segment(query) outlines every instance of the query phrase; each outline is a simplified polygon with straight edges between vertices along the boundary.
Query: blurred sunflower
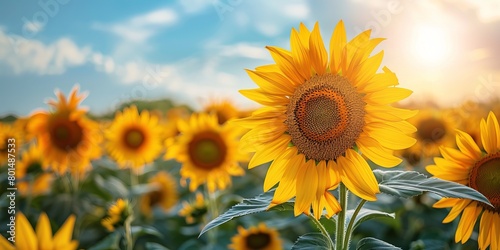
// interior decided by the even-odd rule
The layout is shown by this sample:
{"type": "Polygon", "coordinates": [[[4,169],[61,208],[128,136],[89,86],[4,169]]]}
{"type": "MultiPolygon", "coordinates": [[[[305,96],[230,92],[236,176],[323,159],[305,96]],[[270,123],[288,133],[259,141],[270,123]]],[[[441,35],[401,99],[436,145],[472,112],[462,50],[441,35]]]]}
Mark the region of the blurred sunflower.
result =
{"type": "Polygon", "coordinates": [[[78,108],[78,104],[86,97],[78,94],[78,87],[73,87],[68,101],[62,92],[57,92],[59,101],[51,100],[47,103],[54,108],[53,112],[40,111],[31,116],[28,125],[28,130],[36,136],[41,151],[45,162],[55,171],[60,174],[64,174],[69,170],[75,177],[82,177],[90,166],[90,160],[100,157],[100,144],[102,140],[97,123],[85,117],[86,111],[78,108]]]}
{"type": "Polygon", "coordinates": [[[366,157],[380,166],[391,167],[398,165],[402,160],[393,155],[393,151],[408,148],[416,142],[408,134],[415,132],[415,128],[405,120],[415,115],[416,111],[396,108],[390,105],[409,96],[412,91],[394,86],[399,84],[396,75],[384,66],[383,72],[376,73],[383,58],[383,50],[370,58],[371,51],[384,39],[370,39],[370,30],[363,32],[347,43],[344,25],[341,20],[334,31],[330,43],[330,57],[324,47],[318,23],[314,27],[311,33],[301,22],[299,30],[291,29],[291,51],[271,46],[266,47],[277,64],[262,66],[246,72],[260,88],[240,91],[244,96],[266,106],[254,112],[250,117],[238,120],[235,122],[251,130],[242,137],[244,148],[255,153],[249,164],[249,169],[271,161],[264,183],[265,192],[279,182],[272,202],[273,206],[285,202],[295,196],[295,215],[302,213],[310,214],[311,205],[317,218],[321,217],[324,207],[327,211],[327,216],[331,216],[340,210],[338,202],[328,190],[335,188],[340,181],[352,192],[363,199],[374,201],[379,190],[378,185],[370,167],[362,156],[356,152],[356,147],[366,157]]]}
{"type": "Polygon", "coordinates": [[[165,124],[163,127],[164,138],[166,139],[175,137],[179,134],[178,121],[183,120],[188,120],[190,115],[189,112],[186,108],[181,106],[182,107],[177,107],[170,109],[167,111],[165,124]]]}
{"type": "Polygon", "coordinates": [[[210,114],[215,114],[220,125],[224,124],[228,121],[235,118],[238,118],[240,113],[233,103],[231,101],[227,100],[222,100],[218,101],[216,100],[212,100],[203,108],[203,112],[210,114]]]}
{"type": "Polygon", "coordinates": [[[106,139],[105,146],[109,154],[117,163],[120,167],[130,167],[138,169],[148,163],[152,162],[160,153],[162,149],[162,145],[160,137],[161,129],[158,124],[158,116],[151,116],[147,110],[144,110],[139,114],[136,106],[131,106],[116,114],[115,119],[104,134],[106,139]]]}
{"type": "Polygon", "coordinates": [[[129,206],[128,201],[126,201],[122,199],[118,199],[108,208],[106,217],[101,220],[101,224],[109,231],[114,231],[117,226],[123,225],[126,219],[130,214],[129,206]]]}
{"type": "Polygon", "coordinates": [[[28,220],[23,213],[19,212],[16,215],[16,233],[17,237],[14,246],[0,234],[0,249],[7,250],[58,250],[62,249],[67,250],[77,249],[79,241],[71,240],[76,217],[72,214],[52,237],[51,225],[49,219],[45,213],[41,213],[38,219],[36,229],[36,233],[33,229],[28,220]]]}
{"type": "Polygon", "coordinates": [[[175,142],[170,141],[165,158],[169,159],[174,158],[182,164],[180,172],[184,182],[186,179],[190,179],[189,190],[193,191],[200,185],[206,183],[209,192],[213,192],[218,189],[222,190],[228,187],[231,183],[231,176],[239,176],[244,175],[244,171],[238,164],[238,162],[247,161],[247,156],[238,150],[238,138],[242,130],[234,126],[220,126],[215,115],[211,115],[203,113],[193,114],[188,121],[179,121],[180,134],[175,142]]]}
{"type": "Polygon", "coordinates": [[[481,118],[487,116],[488,112],[483,106],[484,105],[469,101],[464,103],[459,107],[452,110],[452,115],[457,122],[455,124],[459,129],[469,134],[474,140],[478,146],[482,147],[480,132],[480,126],[479,126],[481,118]]]}
{"type": "Polygon", "coordinates": [[[486,122],[483,118],[480,123],[481,138],[485,151],[482,151],[473,140],[471,136],[464,132],[457,130],[456,140],[459,150],[448,147],[440,147],[442,158],[438,157],[434,158],[435,164],[427,166],[426,170],[435,176],[435,177],[459,183],[471,187],[484,195],[494,207],[491,207],[486,204],[466,199],[448,198],[444,198],[434,204],[434,208],[452,208],[450,212],[443,222],[448,223],[452,221],[461,213],[462,213],[455,236],[455,241],[464,243],[468,241],[474,228],[476,222],[480,216],[478,244],[480,249],[486,249],[489,245],[492,250],[496,250],[500,249],[500,202],[500,128],[496,117],[493,112],[489,112],[486,122]]]}
{"type": "Polygon", "coordinates": [[[417,139],[417,143],[411,147],[402,151],[402,155],[411,165],[415,165],[419,163],[423,160],[435,156],[439,155],[439,146],[448,146],[450,147],[454,145],[454,133],[455,123],[460,121],[460,119],[455,120],[456,117],[452,116],[451,111],[434,108],[426,108],[420,110],[416,116],[407,120],[418,129],[415,135],[417,139]]]}
{"type": "Polygon", "coordinates": [[[189,203],[185,201],[183,201],[183,206],[181,210],[179,212],[179,216],[185,217],[186,223],[191,224],[195,222],[201,221],[201,218],[208,212],[207,203],[201,193],[196,193],[196,197],[195,201],[189,203]]]}
{"type": "Polygon", "coordinates": [[[256,227],[250,227],[249,229],[245,229],[239,225],[238,230],[238,234],[231,238],[231,243],[228,247],[229,249],[238,250],[279,250],[283,249],[281,241],[279,237],[279,233],[275,230],[271,228],[266,227],[265,223],[261,223],[256,227]]]}
{"type": "Polygon", "coordinates": [[[47,167],[43,162],[43,157],[41,152],[39,148],[35,145],[31,145],[27,151],[23,152],[21,158],[18,162],[16,166],[16,179],[18,180],[16,184],[18,189],[19,193],[24,196],[29,195],[35,196],[46,193],[50,190],[53,179],[53,174],[43,171],[47,169],[47,167]]]}
{"type": "Polygon", "coordinates": [[[140,201],[140,208],[142,213],[147,216],[151,216],[153,207],[158,206],[165,211],[167,211],[177,204],[178,200],[178,194],[175,180],[169,173],[165,172],[158,172],[155,176],[151,177],[148,181],[148,185],[151,185],[152,191],[141,196],[140,201]]]}
{"type": "Polygon", "coordinates": [[[9,144],[8,140],[11,139],[15,139],[15,149],[17,153],[20,149],[23,143],[22,137],[22,131],[19,130],[18,127],[11,124],[4,123],[0,122],[0,166],[2,166],[7,163],[8,157],[8,144],[9,144]]]}

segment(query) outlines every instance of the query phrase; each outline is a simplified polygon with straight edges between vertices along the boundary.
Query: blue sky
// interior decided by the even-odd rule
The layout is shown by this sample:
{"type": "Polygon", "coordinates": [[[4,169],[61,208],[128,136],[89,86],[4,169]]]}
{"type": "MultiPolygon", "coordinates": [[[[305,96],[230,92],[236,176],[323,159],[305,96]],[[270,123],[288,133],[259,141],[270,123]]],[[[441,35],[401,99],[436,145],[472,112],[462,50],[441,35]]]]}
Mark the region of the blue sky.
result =
{"type": "Polygon", "coordinates": [[[344,20],[349,39],[364,29],[372,28],[372,36],[388,38],[379,48],[385,51],[384,64],[397,74],[401,85],[415,91],[409,101],[433,101],[443,105],[457,105],[465,100],[486,100],[500,95],[500,2],[495,0],[433,0],[375,0],[370,2],[359,0],[333,1],[200,0],[158,1],[108,1],[44,0],[36,1],[21,0],[0,2],[0,116],[8,114],[27,115],[37,108],[46,109],[46,100],[54,97],[55,88],[67,94],[76,83],[89,94],[82,104],[97,114],[114,109],[121,102],[139,98],[170,98],[181,104],[187,104],[197,108],[213,99],[228,98],[242,108],[256,105],[240,95],[237,90],[256,87],[243,70],[273,62],[265,49],[265,45],[274,45],[289,49],[290,30],[302,21],[310,28],[319,20],[323,39],[328,42],[334,27],[340,19],[344,20]]]}

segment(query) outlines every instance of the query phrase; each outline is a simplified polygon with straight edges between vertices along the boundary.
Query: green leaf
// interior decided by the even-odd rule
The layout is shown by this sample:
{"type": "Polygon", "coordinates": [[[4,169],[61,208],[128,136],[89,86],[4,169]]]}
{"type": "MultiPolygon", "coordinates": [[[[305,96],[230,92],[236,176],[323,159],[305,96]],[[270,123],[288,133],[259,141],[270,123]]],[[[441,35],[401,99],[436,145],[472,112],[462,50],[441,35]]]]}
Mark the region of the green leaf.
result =
{"type": "Polygon", "coordinates": [[[145,246],[146,249],[149,250],[169,250],[169,249],[162,245],[157,243],[151,242],[147,242],[145,246]]]}
{"type": "Polygon", "coordinates": [[[370,237],[368,237],[360,240],[358,243],[356,250],[401,250],[401,248],[397,247],[394,246],[388,243],[378,239],[370,237]]]}
{"type": "MultiPolygon", "coordinates": [[[[250,199],[243,199],[243,201],[237,204],[224,213],[208,223],[202,230],[199,235],[200,236],[204,234],[207,231],[222,224],[235,218],[255,213],[263,212],[268,210],[268,207],[271,202],[274,195],[275,188],[274,189],[250,199]]],[[[280,211],[293,210],[293,205],[290,203],[284,203],[270,209],[270,211],[274,210],[280,211]]]]}
{"type": "Polygon", "coordinates": [[[131,228],[131,232],[134,238],[137,238],[141,236],[148,235],[156,236],[160,238],[163,237],[161,233],[156,229],[152,227],[142,226],[132,226],[131,228]]]}
{"type": "Polygon", "coordinates": [[[481,202],[490,205],[492,205],[485,196],[473,189],[467,186],[461,184],[432,177],[430,178],[420,173],[413,171],[388,171],[374,170],[373,172],[379,183],[380,192],[404,198],[420,195],[426,191],[434,193],[442,197],[451,198],[459,198],[468,199],[481,202]]]}
{"type": "Polygon", "coordinates": [[[91,250],[100,250],[104,249],[113,250],[118,250],[119,248],[119,242],[121,237],[120,232],[116,231],[106,237],[95,245],[92,247],[88,249],[91,250]]]}
{"type": "MultiPolygon", "coordinates": [[[[352,231],[365,221],[376,218],[389,218],[394,219],[396,214],[392,213],[388,213],[376,210],[362,208],[354,220],[354,224],[352,230],[352,231]]],[[[349,223],[351,219],[354,212],[354,208],[350,210],[346,211],[346,218],[348,223],[349,223]]]]}
{"type": "Polygon", "coordinates": [[[321,233],[309,233],[299,237],[292,247],[291,249],[294,250],[327,250],[329,249],[328,242],[325,238],[321,233]]]}

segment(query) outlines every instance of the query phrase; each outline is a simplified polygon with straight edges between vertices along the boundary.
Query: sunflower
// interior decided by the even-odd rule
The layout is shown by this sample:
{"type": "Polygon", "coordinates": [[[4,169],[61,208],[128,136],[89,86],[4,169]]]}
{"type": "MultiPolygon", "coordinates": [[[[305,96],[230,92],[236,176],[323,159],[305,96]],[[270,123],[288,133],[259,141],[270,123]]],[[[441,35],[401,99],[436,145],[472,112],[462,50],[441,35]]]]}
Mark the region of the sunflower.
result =
{"type": "Polygon", "coordinates": [[[211,114],[215,114],[220,125],[224,124],[228,121],[235,118],[238,118],[240,113],[233,103],[231,101],[227,100],[223,100],[217,101],[218,100],[214,100],[210,102],[204,107],[202,112],[208,113],[211,114]]]}
{"type": "Polygon", "coordinates": [[[279,237],[279,233],[275,230],[271,228],[266,227],[265,223],[261,223],[256,227],[250,227],[249,229],[245,229],[239,225],[238,230],[238,234],[231,239],[231,243],[228,247],[229,249],[238,250],[279,250],[283,249],[281,241],[279,237]]]}
{"type": "Polygon", "coordinates": [[[158,156],[162,149],[161,139],[160,141],[161,129],[158,124],[158,116],[152,116],[146,109],[139,114],[136,106],[132,106],[117,113],[113,122],[110,127],[106,130],[105,135],[106,141],[105,146],[111,157],[122,167],[130,166],[134,168],[139,168],[153,161],[158,156]]]}
{"type": "Polygon", "coordinates": [[[100,144],[102,140],[97,123],[85,117],[86,110],[78,108],[78,104],[86,97],[78,94],[78,86],[72,90],[68,101],[62,92],[57,93],[59,100],[50,100],[48,104],[55,108],[53,112],[40,111],[31,116],[27,126],[30,133],[36,136],[41,151],[47,164],[55,171],[60,174],[64,174],[69,170],[75,177],[82,177],[90,166],[90,160],[97,159],[100,155],[100,144]]]}
{"type": "Polygon", "coordinates": [[[196,197],[195,201],[189,203],[185,201],[183,202],[183,206],[181,210],[179,212],[179,216],[181,216],[185,217],[187,224],[191,224],[197,221],[200,221],[202,217],[208,212],[207,203],[201,193],[196,193],[196,197]]]}
{"type": "Polygon", "coordinates": [[[14,246],[0,234],[0,248],[4,250],[13,250],[17,249],[22,250],[56,250],[63,249],[68,250],[77,249],[78,245],[78,241],[72,240],[73,229],[75,222],[75,216],[71,215],[59,229],[56,234],[52,237],[52,231],[49,219],[45,213],[40,213],[35,232],[26,217],[19,211],[16,216],[16,233],[17,237],[14,246]]]}
{"type": "Polygon", "coordinates": [[[182,107],[176,107],[168,110],[166,116],[166,121],[164,126],[163,127],[163,134],[164,134],[163,138],[167,139],[176,137],[180,132],[178,126],[178,121],[182,120],[186,120],[189,119],[190,114],[188,109],[184,107],[180,106],[182,107]]]}
{"type": "Polygon", "coordinates": [[[168,159],[173,158],[182,163],[180,173],[184,181],[190,179],[189,190],[193,191],[200,185],[206,183],[209,192],[213,192],[218,189],[221,190],[226,189],[231,183],[231,176],[240,176],[244,174],[244,170],[237,163],[247,160],[247,156],[238,150],[238,139],[242,130],[234,126],[220,126],[216,116],[203,113],[198,114],[193,114],[188,121],[180,121],[179,126],[181,134],[177,139],[175,143],[169,143],[167,153],[165,156],[168,159]]]}
{"type": "Polygon", "coordinates": [[[439,146],[454,146],[454,128],[457,122],[462,121],[455,116],[453,110],[441,109],[428,107],[419,110],[419,113],[414,117],[407,120],[418,129],[414,136],[417,138],[417,143],[409,148],[399,152],[407,161],[410,165],[414,166],[420,163],[424,160],[428,160],[432,157],[439,155],[439,146]]]}
{"type": "Polygon", "coordinates": [[[326,207],[328,217],[340,210],[338,202],[328,190],[335,188],[341,180],[348,189],[361,198],[374,201],[379,190],[378,184],[366,160],[357,152],[356,147],[366,157],[380,166],[389,167],[398,165],[402,160],[393,155],[393,151],[407,148],[415,143],[415,139],[407,135],[416,129],[404,119],[414,116],[416,112],[393,107],[392,103],[403,99],[413,93],[409,90],[394,86],[399,84],[396,75],[384,66],[382,73],[377,72],[383,57],[383,50],[370,58],[371,51],[384,39],[370,39],[370,30],[363,32],[347,43],[344,23],[340,21],[334,31],[330,43],[330,52],[329,57],[323,43],[318,23],[314,27],[311,33],[301,22],[299,30],[291,29],[291,51],[271,46],[266,47],[277,64],[262,66],[246,72],[260,88],[240,91],[244,96],[265,106],[256,111],[249,117],[235,122],[251,130],[242,137],[244,148],[255,153],[249,164],[250,168],[272,161],[263,184],[265,192],[279,182],[271,205],[276,205],[287,201],[295,196],[295,215],[302,213],[309,214],[311,204],[315,215],[318,219],[326,207]]]}
{"type": "Polygon", "coordinates": [[[122,225],[130,214],[128,201],[126,201],[122,199],[117,199],[108,209],[106,217],[101,220],[101,224],[109,231],[114,231],[116,226],[122,225]]]}
{"type": "Polygon", "coordinates": [[[483,118],[480,123],[481,139],[484,146],[484,151],[475,143],[470,135],[462,131],[457,130],[456,140],[459,150],[448,147],[441,147],[440,150],[443,157],[438,157],[434,158],[435,164],[427,166],[426,170],[435,176],[435,177],[459,183],[470,187],[483,194],[490,202],[494,207],[478,202],[466,199],[448,198],[444,198],[434,204],[434,208],[441,208],[452,207],[451,211],[443,221],[444,223],[448,223],[452,221],[461,213],[462,213],[455,236],[455,241],[464,243],[468,241],[474,228],[476,221],[480,218],[478,242],[480,249],[486,249],[489,245],[491,250],[496,250],[500,249],[500,241],[498,237],[500,228],[500,128],[496,117],[493,112],[489,112],[486,122],[483,118]]]}
{"type": "Polygon", "coordinates": [[[21,146],[22,146],[23,141],[22,140],[22,133],[18,128],[17,126],[10,124],[0,122],[0,166],[2,166],[8,162],[8,149],[9,149],[8,145],[13,143],[8,139],[14,139],[15,151],[19,151],[21,146]]]}
{"type": "Polygon", "coordinates": [[[151,187],[152,191],[143,195],[140,200],[140,208],[143,214],[148,216],[151,215],[152,209],[153,207],[158,206],[165,211],[167,211],[177,204],[178,198],[178,194],[175,180],[169,173],[165,172],[158,172],[157,174],[149,179],[148,183],[151,187]]]}
{"type": "Polygon", "coordinates": [[[50,190],[53,179],[53,174],[46,172],[42,169],[47,169],[44,165],[42,153],[38,147],[32,144],[29,149],[22,154],[21,160],[17,163],[16,172],[17,186],[18,190],[21,195],[31,195],[35,196],[46,193],[50,190]]]}

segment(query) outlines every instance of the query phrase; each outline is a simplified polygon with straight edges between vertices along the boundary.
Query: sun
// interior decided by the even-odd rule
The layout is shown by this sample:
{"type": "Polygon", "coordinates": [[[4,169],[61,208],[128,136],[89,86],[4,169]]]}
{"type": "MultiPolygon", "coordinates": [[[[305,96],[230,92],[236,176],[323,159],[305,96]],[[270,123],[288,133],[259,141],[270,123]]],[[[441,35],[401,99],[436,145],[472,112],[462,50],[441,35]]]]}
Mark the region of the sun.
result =
{"type": "Polygon", "coordinates": [[[440,27],[427,25],[419,26],[414,30],[413,39],[413,46],[412,51],[417,59],[422,63],[430,65],[439,65],[446,62],[450,57],[452,50],[452,42],[450,36],[446,31],[446,29],[440,27]]]}

